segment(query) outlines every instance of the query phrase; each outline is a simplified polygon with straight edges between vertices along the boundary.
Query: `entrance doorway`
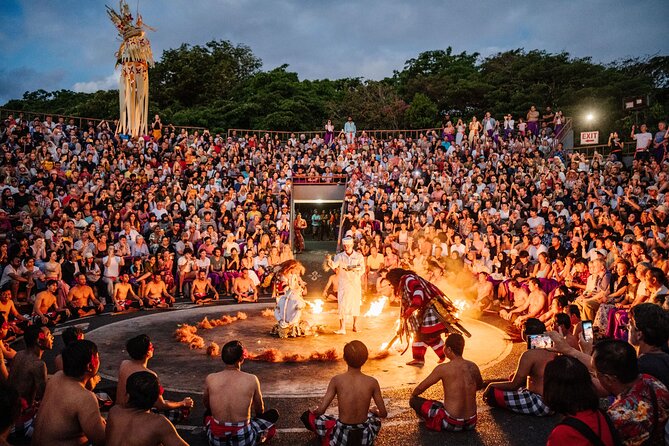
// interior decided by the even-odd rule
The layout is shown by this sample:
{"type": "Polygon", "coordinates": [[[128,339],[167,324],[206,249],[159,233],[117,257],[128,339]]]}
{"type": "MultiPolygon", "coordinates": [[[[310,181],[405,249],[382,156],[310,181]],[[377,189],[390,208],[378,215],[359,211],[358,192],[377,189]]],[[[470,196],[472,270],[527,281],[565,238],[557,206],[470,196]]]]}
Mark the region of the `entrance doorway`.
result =
{"type": "Polygon", "coordinates": [[[302,202],[293,204],[296,215],[300,214],[307,223],[307,228],[303,231],[304,241],[304,251],[295,254],[295,258],[305,266],[305,275],[304,279],[308,285],[308,296],[313,299],[322,297],[322,293],[332,272],[325,269],[324,264],[327,254],[335,255],[337,247],[340,223],[341,203],[316,203],[302,202]]]}
{"type": "MultiPolygon", "coordinates": [[[[296,181],[293,185],[291,200],[291,216],[300,215],[307,223],[307,227],[303,232],[305,243],[304,252],[295,254],[295,258],[305,266],[305,275],[304,279],[308,284],[308,296],[312,298],[320,298],[329,277],[333,272],[324,269],[324,262],[328,254],[335,255],[338,243],[341,218],[341,211],[346,189],[345,177],[341,182],[315,183],[307,183],[296,181]]],[[[294,236],[294,220],[291,220],[291,242],[295,253],[294,236]]]]}
{"type": "Polygon", "coordinates": [[[295,203],[295,209],[296,215],[300,213],[302,217],[307,223],[307,227],[303,232],[305,239],[305,244],[309,245],[309,242],[335,242],[336,246],[336,240],[338,235],[339,225],[341,218],[341,203],[295,203]]]}

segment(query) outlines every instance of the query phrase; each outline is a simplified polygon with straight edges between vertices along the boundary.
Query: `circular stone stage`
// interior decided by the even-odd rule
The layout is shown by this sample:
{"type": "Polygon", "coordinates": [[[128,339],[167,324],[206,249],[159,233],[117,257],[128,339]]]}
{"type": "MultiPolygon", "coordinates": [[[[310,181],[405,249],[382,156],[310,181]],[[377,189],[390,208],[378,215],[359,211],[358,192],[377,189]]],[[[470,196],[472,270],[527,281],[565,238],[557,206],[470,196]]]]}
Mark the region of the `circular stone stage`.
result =
{"type": "MultiPolygon", "coordinates": [[[[197,334],[203,337],[207,345],[212,340],[222,347],[227,341],[240,339],[251,354],[272,348],[278,349],[281,354],[299,354],[308,356],[313,352],[321,352],[334,348],[341,359],[344,343],[356,339],[363,341],[369,349],[371,358],[380,350],[382,344],[389,341],[394,335],[393,329],[399,313],[399,308],[387,306],[381,315],[374,317],[360,317],[359,324],[360,332],[351,332],[350,320],[347,335],[337,335],[332,332],[338,328],[337,304],[326,303],[321,314],[312,314],[308,307],[302,317],[314,324],[323,324],[326,328],[325,332],[314,336],[292,339],[279,339],[268,334],[275,320],[261,314],[262,310],[270,307],[257,304],[217,305],[153,313],[109,324],[86,333],[86,337],[98,345],[102,360],[101,375],[115,381],[119,363],[128,357],[124,347],[127,340],[134,336],[144,333],[150,336],[155,347],[154,357],[148,366],[159,375],[165,388],[172,391],[201,394],[206,375],[220,370],[224,365],[219,357],[208,357],[205,349],[190,350],[187,344],[178,343],[172,335],[180,323],[195,325],[205,317],[216,319],[225,314],[233,316],[240,311],[246,313],[249,318],[209,330],[199,329],[197,334]]],[[[245,361],[242,370],[258,375],[264,396],[289,397],[321,396],[325,391],[330,377],[345,370],[346,364],[341,360],[325,362],[275,362],[245,361]]],[[[428,350],[425,367],[419,368],[405,365],[411,358],[411,348],[403,355],[391,348],[391,355],[383,359],[371,359],[362,367],[365,372],[376,377],[383,389],[414,386],[429,374],[436,364],[437,358],[433,351],[428,350]]],[[[462,323],[473,336],[466,339],[465,358],[474,361],[482,370],[493,366],[510,354],[512,344],[505,333],[497,328],[478,320],[464,317],[462,323]]]]}

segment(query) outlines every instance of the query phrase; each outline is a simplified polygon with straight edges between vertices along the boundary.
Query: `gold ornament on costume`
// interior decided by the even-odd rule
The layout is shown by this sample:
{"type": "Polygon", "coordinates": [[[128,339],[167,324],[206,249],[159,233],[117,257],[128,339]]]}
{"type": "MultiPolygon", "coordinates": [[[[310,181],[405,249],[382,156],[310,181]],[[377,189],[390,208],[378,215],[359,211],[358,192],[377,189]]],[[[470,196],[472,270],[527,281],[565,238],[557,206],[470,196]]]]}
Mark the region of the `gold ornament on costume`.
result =
{"type": "Polygon", "coordinates": [[[149,88],[148,69],[154,67],[154,61],[149,40],[145,36],[145,31],[154,29],[144,24],[140,14],[135,21],[125,0],[119,0],[119,13],[106,5],[107,12],[111,20],[117,28],[119,36],[122,40],[119,49],[116,53],[117,66],[121,65],[121,74],[119,84],[119,93],[120,115],[118,132],[128,134],[137,137],[148,134],[148,98],[149,88]]]}

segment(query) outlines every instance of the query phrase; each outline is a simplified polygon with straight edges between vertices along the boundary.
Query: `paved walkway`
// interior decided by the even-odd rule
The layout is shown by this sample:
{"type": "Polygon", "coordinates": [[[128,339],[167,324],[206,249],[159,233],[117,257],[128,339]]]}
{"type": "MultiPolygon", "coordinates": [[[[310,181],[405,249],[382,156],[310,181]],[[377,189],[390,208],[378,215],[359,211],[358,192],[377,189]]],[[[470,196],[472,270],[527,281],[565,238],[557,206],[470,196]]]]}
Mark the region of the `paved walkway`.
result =
{"type": "MultiPolygon", "coordinates": [[[[481,391],[478,395],[479,419],[477,430],[473,432],[450,434],[441,434],[428,431],[420,424],[408,406],[411,388],[401,387],[383,390],[391,416],[384,422],[377,444],[382,445],[515,445],[542,445],[559,418],[551,417],[541,419],[511,414],[495,409],[488,408],[481,399],[481,391]]],[[[97,341],[102,352],[102,373],[113,379],[120,358],[125,354],[124,349],[107,336],[113,333],[111,327],[123,325],[135,325],[138,329],[144,327],[151,319],[160,320],[165,317],[179,319],[180,310],[156,312],[139,312],[123,316],[104,315],[71,322],[80,325],[89,333],[88,338],[97,341]]],[[[271,444],[276,445],[318,445],[312,435],[301,426],[299,415],[306,409],[315,407],[319,404],[320,393],[296,395],[289,392],[279,394],[267,389],[266,406],[276,408],[281,412],[278,434],[271,444]]],[[[189,395],[195,400],[195,410],[187,423],[177,426],[179,431],[190,445],[207,445],[201,426],[203,410],[199,388],[202,384],[201,371],[190,370],[186,367],[181,369],[178,380],[168,380],[161,375],[167,389],[166,398],[177,400],[189,395]]],[[[514,371],[519,355],[526,349],[523,343],[512,344],[508,355],[482,372],[485,382],[504,380],[514,371]]],[[[159,360],[171,361],[174,352],[166,349],[159,343],[156,350],[156,356],[151,365],[157,365],[159,360]]],[[[53,357],[63,347],[58,336],[55,348],[44,357],[52,371],[53,357]]],[[[493,316],[483,316],[482,321],[504,329],[504,322],[493,316]]],[[[196,358],[208,362],[207,369],[214,371],[220,369],[220,360],[196,358]]],[[[426,393],[426,397],[438,399],[442,398],[441,389],[434,388],[426,393]]],[[[156,337],[162,328],[159,323],[149,333],[152,337],[156,337]]],[[[173,333],[173,322],[164,325],[164,333],[173,333]]],[[[326,382],[332,374],[317,375],[319,381],[326,382]]],[[[238,308],[250,312],[255,311],[252,304],[238,308]]],[[[114,385],[112,381],[105,379],[100,386],[114,385]]],[[[222,308],[208,307],[215,313],[220,313],[222,308]]],[[[432,364],[428,364],[422,372],[429,372],[432,364]]],[[[466,346],[465,357],[471,354],[466,346]]],[[[258,311],[264,304],[257,304],[258,311]]],[[[272,366],[284,366],[284,364],[272,364],[272,366]]],[[[336,400],[332,410],[336,411],[336,400]]]]}

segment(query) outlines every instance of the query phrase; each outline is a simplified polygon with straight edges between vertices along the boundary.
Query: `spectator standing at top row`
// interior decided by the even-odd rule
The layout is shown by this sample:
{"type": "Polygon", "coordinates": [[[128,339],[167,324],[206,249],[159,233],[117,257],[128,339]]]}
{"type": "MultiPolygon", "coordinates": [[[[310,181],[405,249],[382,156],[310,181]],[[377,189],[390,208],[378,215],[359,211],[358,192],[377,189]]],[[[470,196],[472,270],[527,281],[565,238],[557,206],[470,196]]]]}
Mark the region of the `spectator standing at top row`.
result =
{"type": "Polygon", "coordinates": [[[351,145],[355,142],[356,134],[356,126],[351,116],[349,116],[346,123],[345,122],[344,128],[343,130],[346,136],[346,140],[347,144],[351,145]]]}

